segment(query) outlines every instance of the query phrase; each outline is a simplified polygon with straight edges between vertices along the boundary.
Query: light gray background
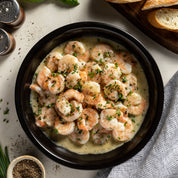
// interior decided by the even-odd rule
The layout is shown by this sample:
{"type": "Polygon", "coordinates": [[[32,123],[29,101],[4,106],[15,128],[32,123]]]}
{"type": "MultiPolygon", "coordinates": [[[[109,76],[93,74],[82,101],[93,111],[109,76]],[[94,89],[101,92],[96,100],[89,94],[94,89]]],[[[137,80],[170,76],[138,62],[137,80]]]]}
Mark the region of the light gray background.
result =
{"type": "Polygon", "coordinates": [[[59,165],[51,160],[39,151],[36,148],[27,137],[21,127],[16,114],[14,99],[14,94],[15,82],[18,71],[23,60],[27,53],[37,41],[47,34],[55,29],[67,24],[80,21],[98,21],[107,23],[115,26],[131,34],[144,44],[147,49],[154,57],[158,65],[162,75],[164,84],[171,78],[178,68],[178,55],[174,54],[162,47],[146,36],[110,6],[103,0],[79,0],[81,4],[78,6],[73,8],[69,8],[55,1],[48,1],[44,3],[37,4],[29,3],[22,3],[24,9],[26,14],[26,19],[23,25],[20,29],[14,31],[13,34],[17,42],[15,51],[9,55],[4,57],[0,57],[0,98],[3,98],[3,102],[0,105],[0,142],[3,146],[8,145],[11,160],[15,157],[26,154],[34,155],[43,162],[47,172],[47,176],[52,178],[57,177],[61,178],[65,177],[66,178],[70,177],[75,178],[92,178],[96,173],[96,171],[88,171],[76,170],[59,165]],[[3,114],[3,110],[8,106],[10,109],[9,115],[5,116],[3,114]],[[9,123],[7,124],[3,122],[4,117],[8,119],[9,123]]]}

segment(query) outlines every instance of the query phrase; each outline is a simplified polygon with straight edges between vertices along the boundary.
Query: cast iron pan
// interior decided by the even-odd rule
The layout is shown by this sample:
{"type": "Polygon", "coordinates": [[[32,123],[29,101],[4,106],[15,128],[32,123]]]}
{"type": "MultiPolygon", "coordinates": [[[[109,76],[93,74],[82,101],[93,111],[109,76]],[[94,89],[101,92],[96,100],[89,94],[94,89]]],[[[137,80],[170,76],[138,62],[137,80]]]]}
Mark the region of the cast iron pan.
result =
{"type": "Polygon", "coordinates": [[[80,22],[78,23],[70,24],[55,30],[44,37],[32,48],[25,58],[20,68],[16,81],[15,96],[16,109],[21,124],[24,130],[32,142],[47,156],[57,162],[72,168],[83,169],[97,169],[109,167],[122,163],[138,153],[146,144],[152,136],[160,120],[163,106],[163,98],[164,96],[162,79],[158,68],[153,58],[140,42],[130,35],[112,26],[96,22],[80,22]],[[149,86],[149,108],[141,128],[133,139],[122,146],[112,151],[102,154],[89,154],[81,155],[74,153],[54,144],[51,140],[47,138],[39,128],[35,125],[35,121],[31,106],[30,105],[30,91],[29,87],[36,69],[40,63],[49,52],[58,45],[74,38],[82,37],[83,36],[91,36],[102,37],[116,42],[124,46],[132,53],[136,56],[144,70],[149,86]]]}

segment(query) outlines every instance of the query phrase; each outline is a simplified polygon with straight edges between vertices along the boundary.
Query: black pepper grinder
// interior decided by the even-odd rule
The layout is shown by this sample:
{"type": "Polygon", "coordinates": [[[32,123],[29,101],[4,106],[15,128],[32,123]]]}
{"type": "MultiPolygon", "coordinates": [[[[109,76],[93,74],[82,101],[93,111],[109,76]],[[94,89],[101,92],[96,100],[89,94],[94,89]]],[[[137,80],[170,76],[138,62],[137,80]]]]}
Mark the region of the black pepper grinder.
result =
{"type": "Polygon", "coordinates": [[[15,47],[15,40],[13,36],[4,30],[0,28],[0,55],[5,55],[11,52],[15,47]]]}
{"type": "Polygon", "coordinates": [[[0,0],[0,22],[14,27],[17,28],[22,24],[25,18],[25,14],[23,10],[20,6],[16,0],[0,0]]]}

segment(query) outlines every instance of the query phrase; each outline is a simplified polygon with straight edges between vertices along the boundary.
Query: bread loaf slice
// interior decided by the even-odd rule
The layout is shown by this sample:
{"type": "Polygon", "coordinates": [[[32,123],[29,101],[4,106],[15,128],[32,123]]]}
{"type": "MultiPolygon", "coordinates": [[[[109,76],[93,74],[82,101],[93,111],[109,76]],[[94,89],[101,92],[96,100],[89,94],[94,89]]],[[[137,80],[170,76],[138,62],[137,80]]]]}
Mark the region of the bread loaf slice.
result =
{"type": "Polygon", "coordinates": [[[106,0],[106,1],[114,3],[120,3],[118,4],[125,3],[129,3],[143,1],[141,0],[106,0]]]}
{"type": "Polygon", "coordinates": [[[142,6],[142,10],[146,10],[154,8],[162,7],[166,7],[176,5],[178,4],[178,0],[147,0],[143,7],[142,6]]]}
{"type": "Polygon", "coordinates": [[[178,9],[164,8],[160,8],[162,9],[155,10],[149,13],[148,16],[148,20],[153,26],[157,28],[164,29],[171,31],[178,32],[178,9]]]}

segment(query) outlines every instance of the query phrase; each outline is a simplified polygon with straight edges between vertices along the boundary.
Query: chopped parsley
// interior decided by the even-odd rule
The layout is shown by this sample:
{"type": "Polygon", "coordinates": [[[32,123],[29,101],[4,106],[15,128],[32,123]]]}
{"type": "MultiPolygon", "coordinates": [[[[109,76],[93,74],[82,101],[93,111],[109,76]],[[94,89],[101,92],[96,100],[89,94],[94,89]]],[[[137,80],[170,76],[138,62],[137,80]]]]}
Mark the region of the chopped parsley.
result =
{"type": "Polygon", "coordinates": [[[73,56],[77,57],[77,55],[74,51],[73,56]]]}
{"type": "Polygon", "coordinates": [[[117,110],[116,113],[119,117],[121,114],[120,110],[117,110]]]}
{"type": "Polygon", "coordinates": [[[122,94],[120,92],[118,96],[119,96],[119,99],[123,100],[124,98],[122,94]]]}
{"type": "Polygon", "coordinates": [[[53,78],[54,77],[57,77],[57,73],[52,73],[53,78]]]}
{"type": "Polygon", "coordinates": [[[82,117],[81,117],[77,120],[81,121],[82,119],[82,117]]]}
{"type": "Polygon", "coordinates": [[[81,134],[82,132],[82,130],[79,130],[78,133],[81,134]]]}
{"type": "Polygon", "coordinates": [[[100,61],[99,61],[101,65],[105,66],[104,62],[103,62],[101,58],[100,61]]]}
{"type": "Polygon", "coordinates": [[[51,108],[55,103],[51,103],[53,104],[49,104],[47,107],[47,108],[51,108]]]}
{"type": "Polygon", "coordinates": [[[132,122],[135,123],[135,121],[136,120],[132,119],[132,122]]]}
{"type": "Polygon", "coordinates": [[[58,134],[58,130],[56,129],[54,129],[54,131],[57,135],[58,134]]]}
{"type": "Polygon", "coordinates": [[[73,87],[73,88],[77,90],[81,91],[82,87],[82,86],[81,84],[79,80],[77,83],[78,84],[73,87]]]}
{"type": "Polygon", "coordinates": [[[122,78],[122,82],[124,83],[128,81],[125,76],[123,77],[122,78]]]}
{"type": "Polygon", "coordinates": [[[39,107],[38,110],[38,117],[42,112],[42,108],[39,107]]]}
{"type": "Polygon", "coordinates": [[[89,74],[88,72],[88,76],[91,78],[95,77],[94,76],[94,72],[90,72],[89,74]]]}
{"type": "Polygon", "coordinates": [[[7,106],[3,113],[5,115],[9,114],[9,108],[7,106]]]}
{"type": "Polygon", "coordinates": [[[115,63],[115,67],[117,70],[118,66],[118,63],[115,63]]]}
{"type": "Polygon", "coordinates": [[[110,139],[112,137],[110,135],[106,135],[108,136],[106,137],[110,139]]]}
{"type": "Polygon", "coordinates": [[[52,87],[55,87],[56,81],[54,81],[52,85],[52,87]]]}
{"type": "Polygon", "coordinates": [[[112,118],[112,116],[107,116],[106,118],[109,122],[112,118]]]}
{"type": "Polygon", "coordinates": [[[80,106],[76,107],[77,111],[79,112],[80,110],[80,106]]]}
{"type": "Polygon", "coordinates": [[[103,70],[97,69],[96,68],[95,73],[101,75],[102,71],[103,70]]]}
{"type": "Polygon", "coordinates": [[[111,57],[110,53],[109,52],[105,52],[104,54],[104,58],[111,57]]]}
{"type": "Polygon", "coordinates": [[[75,63],[73,72],[76,72],[78,67],[77,63],[76,65],[75,63]]]}
{"type": "Polygon", "coordinates": [[[131,90],[128,95],[131,96],[133,92],[131,90]]]}

